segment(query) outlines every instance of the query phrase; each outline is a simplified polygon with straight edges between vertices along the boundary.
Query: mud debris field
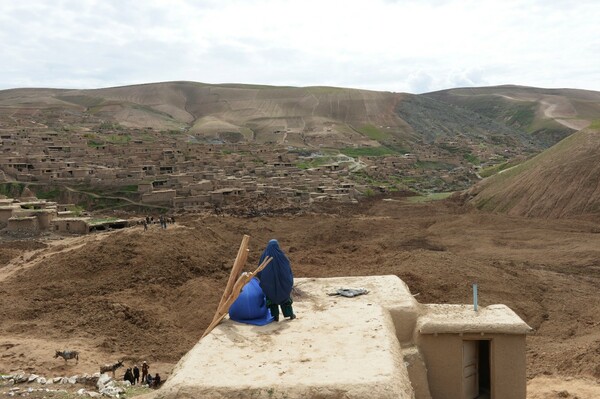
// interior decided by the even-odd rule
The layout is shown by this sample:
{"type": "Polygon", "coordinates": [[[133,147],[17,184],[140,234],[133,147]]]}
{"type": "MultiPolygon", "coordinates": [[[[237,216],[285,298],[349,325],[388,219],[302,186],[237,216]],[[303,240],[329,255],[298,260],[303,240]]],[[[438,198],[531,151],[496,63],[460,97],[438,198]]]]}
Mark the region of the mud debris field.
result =
{"type": "MultiPolygon", "coordinates": [[[[358,206],[336,207],[325,211],[267,217],[247,217],[184,215],[165,230],[153,225],[148,232],[139,227],[66,239],[0,240],[0,373],[22,371],[50,376],[97,372],[99,365],[121,359],[131,365],[147,359],[154,369],[167,377],[176,361],[194,345],[212,318],[243,234],[251,235],[248,270],[254,267],[267,240],[277,237],[290,259],[296,277],[315,277],[395,274],[404,280],[421,303],[470,303],[472,282],[479,283],[481,306],[504,302],[536,330],[529,336],[527,357],[530,399],[553,386],[549,383],[540,384],[541,379],[574,384],[581,379],[590,382],[586,389],[597,387],[600,374],[600,224],[593,221],[528,219],[479,212],[450,201],[411,205],[402,199],[383,200],[377,197],[358,206]],[[82,354],[77,365],[52,358],[56,349],[74,348],[82,354]]],[[[566,395],[557,388],[553,395],[566,395]]]]}

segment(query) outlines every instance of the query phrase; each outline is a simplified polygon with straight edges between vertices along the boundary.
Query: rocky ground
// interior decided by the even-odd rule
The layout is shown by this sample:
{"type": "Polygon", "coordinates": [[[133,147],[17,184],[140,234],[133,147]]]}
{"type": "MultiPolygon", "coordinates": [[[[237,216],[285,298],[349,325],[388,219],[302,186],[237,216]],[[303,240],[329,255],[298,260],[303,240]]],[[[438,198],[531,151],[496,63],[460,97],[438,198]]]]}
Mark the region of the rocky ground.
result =
{"type": "Polygon", "coordinates": [[[402,198],[375,198],[356,206],[334,206],[306,211],[254,217],[194,215],[182,215],[164,231],[153,225],[147,232],[142,227],[66,239],[4,240],[0,243],[0,374],[34,373],[48,378],[96,373],[101,364],[124,360],[127,367],[147,359],[153,371],[167,377],[174,364],[197,341],[213,315],[243,234],[251,235],[248,269],[253,269],[268,239],[277,238],[290,258],[296,277],[314,277],[395,274],[402,278],[422,303],[470,303],[472,282],[480,284],[480,304],[506,303],[536,330],[528,339],[529,398],[592,397],[600,392],[600,305],[596,299],[600,284],[600,226],[592,221],[528,219],[481,213],[451,201],[411,205],[402,198]],[[81,353],[78,365],[53,358],[57,349],[75,349],[81,353]]]}

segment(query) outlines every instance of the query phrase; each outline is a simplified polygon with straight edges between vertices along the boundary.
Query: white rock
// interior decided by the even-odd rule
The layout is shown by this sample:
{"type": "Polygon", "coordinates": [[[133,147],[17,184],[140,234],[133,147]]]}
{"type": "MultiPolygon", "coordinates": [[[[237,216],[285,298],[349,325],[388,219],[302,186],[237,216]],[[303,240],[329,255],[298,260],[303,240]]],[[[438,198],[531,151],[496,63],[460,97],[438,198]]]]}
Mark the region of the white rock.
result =
{"type": "Polygon", "coordinates": [[[130,381],[126,380],[127,381],[123,381],[123,386],[127,387],[131,386],[131,385],[130,381]]]}
{"type": "Polygon", "coordinates": [[[107,374],[103,374],[101,375],[100,375],[96,384],[97,387],[99,391],[103,389],[111,380],[111,379],[107,374]]]}
{"type": "Polygon", "coordinates": [[[51,385],[55,383],[54,382],[53,379],[47,379],[45,384],[47,385],[51,385]]]}
{"type": "Polygon", "coordinates": [[[47,381],[46,378],[42,377],[38,377],[36,380],[36,382],[43,385],[46,384],[47,381]]]}
{"type": "Polygon", "coordinates": [[[103,395],[110,396],[112,397],[117,395],[118,393],[114,387],[108,387],[101,389],[99,392],[103,395]]]}
{"type": "Polygon", "coordinates": [[[52,379],[53,383],[60,383],[63,377],[56,377],[52,379]]]}
{"type": "Polygon", "coordinates": [[[67,378],[68,383],[71,384],[76,384],[77,382],[77,376],[72,376],[74,377],[67,378]]]}
{"type": "Polygon", "coordinates": [[[9,391],[18,391],[21,389],[18,387],[12,387],[14,388],[10,388],[9,391]]]}
{"type": "Polygon", "coordinates": [[[93,398],[97,398],[103,396],[100,393],[92,391],[87,391],[87,395],[93,398]]]}
{"type": "Polygon", "coordinates": [[[86,392],[87,391],[83,388],[79,389],[76,393],[78,394],[76,395],[83,396],[86,392]]]}
{"type": "Polygon", "coordinates": [[[28,378],[28,382],[30,382],[30,383],[34,381],[38,378],[39,378],[39,376],[34,374],[31,374],[28,378]]]}

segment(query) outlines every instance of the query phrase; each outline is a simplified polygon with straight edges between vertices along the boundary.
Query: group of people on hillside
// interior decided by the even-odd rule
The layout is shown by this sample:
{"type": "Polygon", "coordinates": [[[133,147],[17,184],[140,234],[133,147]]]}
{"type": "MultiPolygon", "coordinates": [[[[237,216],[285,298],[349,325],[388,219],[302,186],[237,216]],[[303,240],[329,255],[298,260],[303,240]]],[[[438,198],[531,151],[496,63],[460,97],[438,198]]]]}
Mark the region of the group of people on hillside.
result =
{"type": "Polygon", "coordinates": [[[147,362],[143,360],[141,370],[141,378],[140,375],[140,368],[136,365],[133,366],[133,368],[127,368],[124,375],[124,380],[129,382],[133,385],[138,384],[147,385],[151,388],[157,388],[161,385],[162,381],[159,373],[156,373],[154,377],[149,373],[149,366],[147,362]]]}
{"type": "Polygon", "coordinates": [[[157,222],[159,223],[162,229],[166,229],[167,228],[167,224],[174,224],[175,220],[174,216],[169,217],[162,215],[160,215],[158,219],[155,220],[155,218],[150,216],[146,216],[142,221],[143,227],[144,225],[144,230],[148,230],[148,226],[157,222]]]}

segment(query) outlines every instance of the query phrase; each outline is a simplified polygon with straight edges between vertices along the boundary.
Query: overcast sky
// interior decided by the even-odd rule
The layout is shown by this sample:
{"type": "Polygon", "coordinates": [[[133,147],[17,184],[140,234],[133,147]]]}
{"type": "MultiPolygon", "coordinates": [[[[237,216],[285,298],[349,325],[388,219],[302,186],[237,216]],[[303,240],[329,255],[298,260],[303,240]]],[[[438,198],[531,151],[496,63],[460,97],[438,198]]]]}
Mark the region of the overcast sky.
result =
{"type": "Polygon", "coordinates": [[[526,0],[468,1],[418,0],[413,1],[391,0],[338,1],[320,0],[198,0],[63,0],[0,0],[0,89],[20,87],[91,88],[175,80],[186,80],[210,83],[244,83],[300,86],[323,85],[418,93],[454,87],[514,84],[542,87],[564,87],[600,90],[600,0],[526,0]]]}

